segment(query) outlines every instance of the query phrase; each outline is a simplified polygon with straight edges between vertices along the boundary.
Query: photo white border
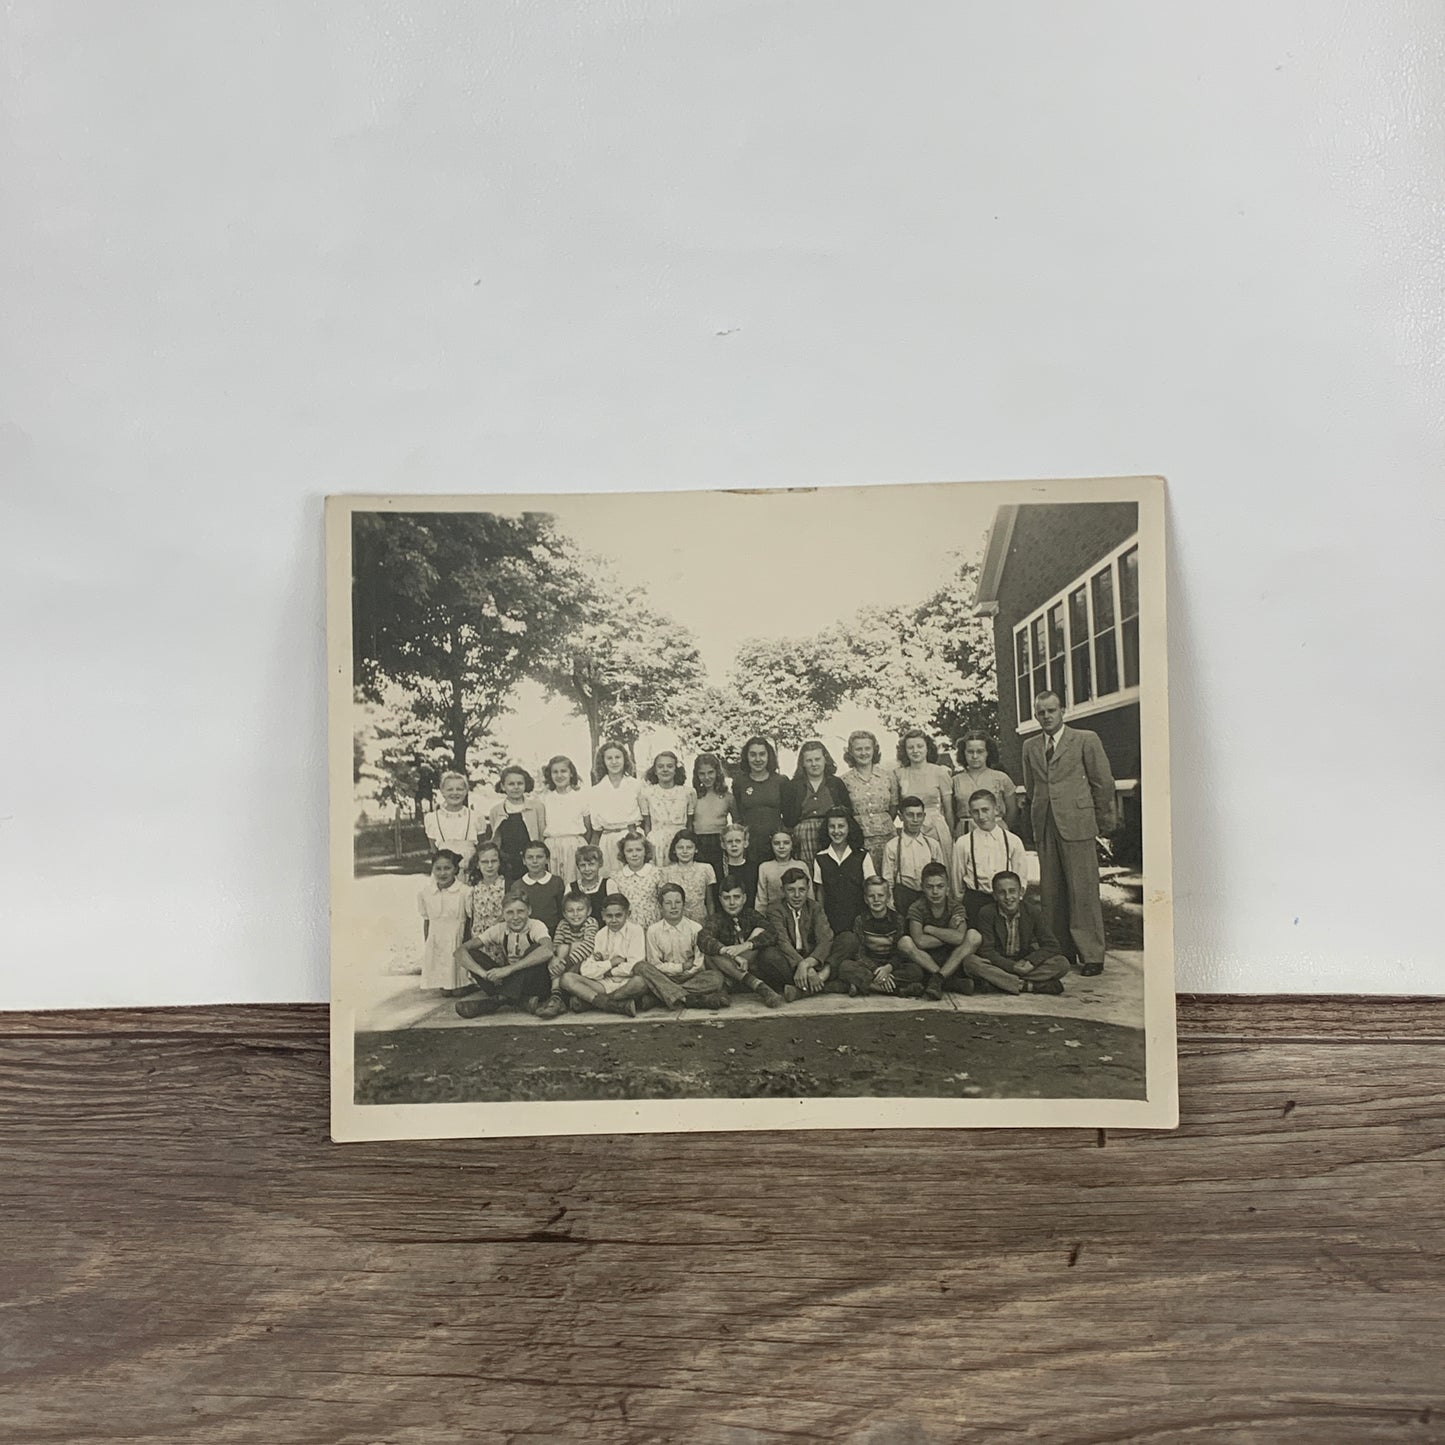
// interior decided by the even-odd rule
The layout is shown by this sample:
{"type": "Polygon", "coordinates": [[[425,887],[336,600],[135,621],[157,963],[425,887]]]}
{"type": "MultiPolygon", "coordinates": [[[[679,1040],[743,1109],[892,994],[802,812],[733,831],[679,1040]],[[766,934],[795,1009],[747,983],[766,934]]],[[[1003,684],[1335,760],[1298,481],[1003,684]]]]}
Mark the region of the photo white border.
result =
{"type": "Polygon", "coordinates": [[[1139,508],[1140,666],[1149,683],[1140,693],[1144,922],[1145,1099],[953,1099],[904,1096],[840,1096],[821,1099],[709,1099],[440,1103],[365,1105],[354,1102],[355,1004],[348,991],[355,975],[339,962],[366,947],[366,924],[349,910],[354,878],[352,743],[353,714],[351,517],[357,511],[424,512],[555,509],[563,495],[346,495],[326,498],[326,582],[331,864],[331,1137],[337,1142],[401,1139],[509,1137],[609,1133],[906,1128],[1174,1128],[1178,1125],[1166,609],[1165,482],[1159,477],[985,483],[871,484],[865,487],[785,490],[882,490],[893,485],[939,489],[960,485],[993,507],[1012,504],[1137,502],[1139,508]]]}

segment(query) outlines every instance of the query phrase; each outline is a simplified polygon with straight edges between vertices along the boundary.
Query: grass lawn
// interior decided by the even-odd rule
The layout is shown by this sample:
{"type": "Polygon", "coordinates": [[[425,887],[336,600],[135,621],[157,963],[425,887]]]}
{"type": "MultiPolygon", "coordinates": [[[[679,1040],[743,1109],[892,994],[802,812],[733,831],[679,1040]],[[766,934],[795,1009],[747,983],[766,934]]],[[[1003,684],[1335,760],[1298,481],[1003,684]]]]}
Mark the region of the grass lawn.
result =
{"type": "Polygon", "coordinates": [[[1144,1034],[1140,1029],[1080,1019],[934,1009],[905,1013],[662,1019],[610,1027],[564,1020],[543,1027],[423,1028],[356,1034],[356,1102],[363,1104],[591,1099],[866,1096],[1001,1098],[1144,1098],[1144,1034]]]}

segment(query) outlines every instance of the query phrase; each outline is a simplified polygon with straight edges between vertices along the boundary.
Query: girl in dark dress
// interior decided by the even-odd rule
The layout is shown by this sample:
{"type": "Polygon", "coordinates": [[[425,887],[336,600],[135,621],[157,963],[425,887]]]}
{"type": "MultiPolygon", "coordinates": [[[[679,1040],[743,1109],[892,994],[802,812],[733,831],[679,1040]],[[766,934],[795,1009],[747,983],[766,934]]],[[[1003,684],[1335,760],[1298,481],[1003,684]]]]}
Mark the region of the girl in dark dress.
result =
{"type": "Polygon", "coordinates": [[[876,876],[871,857],[864,848],[862,832],[854,817],[841,807],[828,812],[825,821],[827,846],[817,852],[813,865],[813,876],[828,920],[837,934],[851,932],[856,919],[867,911],[864,886],[867,879],[876,876]]]}
{"type": "Polygon", "coordinates": [[[490,813],[490,836],[500,849],[502,861],[502,874],[509,886],[519,880],[526,871],[525,850],[530,841],[542,839],[543,827],[540,810],[532,800],[534,780],[524,768],[512,764],[502,771],[495,790],[504,796],[490,813]]]}
{"type": "Polygon", "coordinates": [[[748,738],[741,752],[741,767],[733,783],[734,817],[748,831],[748,857],[756,866],[770,855],[769,838],[783,824],[783,801],[785,782],[778,770],[777,754],[771,743],[761,736],[748,738]]]}

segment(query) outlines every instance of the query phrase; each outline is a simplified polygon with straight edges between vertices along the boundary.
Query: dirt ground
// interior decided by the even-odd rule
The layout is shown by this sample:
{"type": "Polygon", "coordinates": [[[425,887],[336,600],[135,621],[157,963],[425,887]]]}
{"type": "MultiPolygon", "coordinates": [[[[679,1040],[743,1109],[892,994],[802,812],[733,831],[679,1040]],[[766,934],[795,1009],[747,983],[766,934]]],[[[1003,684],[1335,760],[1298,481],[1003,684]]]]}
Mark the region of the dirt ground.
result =
{"type": "Polygon", "coordinates": [[[972,1013],[935,1007],[915,1012],[757,1016],[721,1019],[684,1017],[675,1023],[610,1027],[561,1021],[545,1027],[427,1028],[356,1034],[355,1098],[361,1104],[589,1099],[869,1096],[1008,1098],[1144,1098],[1144,1033],[1139,1029],[1084,1019],[972,1013]]]}

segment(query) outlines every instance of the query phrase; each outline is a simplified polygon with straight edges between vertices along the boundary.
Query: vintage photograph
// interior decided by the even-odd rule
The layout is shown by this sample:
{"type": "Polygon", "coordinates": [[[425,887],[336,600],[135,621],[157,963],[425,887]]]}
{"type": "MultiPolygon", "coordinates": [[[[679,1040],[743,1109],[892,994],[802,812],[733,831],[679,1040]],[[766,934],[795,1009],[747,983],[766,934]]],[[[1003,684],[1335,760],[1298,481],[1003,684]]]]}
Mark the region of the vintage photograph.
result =
{"type": "Polygon", "coordinates": [[[338,1140],[616,1130],[1053,1125],[1171,1127],[1176,1121],[1164,607],[1164,484],[1159,478],[711,492],[327,499],[332,829],[333,1134],[338,1140]]]}

